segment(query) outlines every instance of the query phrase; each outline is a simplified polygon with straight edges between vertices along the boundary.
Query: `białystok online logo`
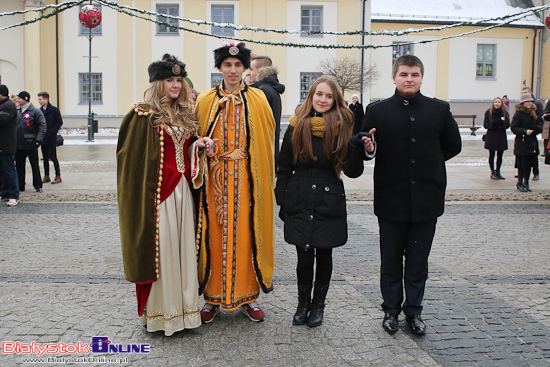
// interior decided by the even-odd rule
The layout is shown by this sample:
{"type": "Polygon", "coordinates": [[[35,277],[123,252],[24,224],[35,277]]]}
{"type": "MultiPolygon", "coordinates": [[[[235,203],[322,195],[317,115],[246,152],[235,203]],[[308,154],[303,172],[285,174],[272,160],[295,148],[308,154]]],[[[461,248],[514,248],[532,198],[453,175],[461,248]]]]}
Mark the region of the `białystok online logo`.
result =
{"type": "Polygon", "coordinates": [[[34,342],[30,343],[26,343],[7,341],[2,341],[2,354],[35,354],[38,356],[45,354],[80,354],[99,353],[150,353],[150,344],[115,344],[106,336],[93,336],[90,344],[86,344],[79,341],[76,343],[46,343],[42,344],[34,342]]]}

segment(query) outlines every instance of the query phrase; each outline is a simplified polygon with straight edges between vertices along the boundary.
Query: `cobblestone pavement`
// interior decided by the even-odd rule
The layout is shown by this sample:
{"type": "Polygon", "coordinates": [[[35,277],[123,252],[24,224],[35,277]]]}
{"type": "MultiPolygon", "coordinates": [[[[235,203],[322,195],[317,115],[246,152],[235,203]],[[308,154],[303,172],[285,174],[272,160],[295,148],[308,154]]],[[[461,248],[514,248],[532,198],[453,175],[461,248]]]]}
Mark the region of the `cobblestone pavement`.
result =
{"type": "MultiPolygon", "coordinates": [[[[159,333],[148,333],[137,324],[135,290],[122,276],[117,207],[115,203],[29,203],[16,209],[0,206],[5,233],[1,241],[0,306],[0,340],[26,343],[89,343],[92,336],[107,336],[115,344],[151,344],[151,354],[114,354],[109,357],[127,357],[132,366],[251,366],[255,365],[270,366],[385,366],[396,365],[419,366],[550,366],[550,257],[547,243],[540,235],[547,233],[550,205],[535,203],[449,203],[445,216],[441,217],[430,261],[430,273],[425,300],[424,317],[429,327],[424,337],[412,335],[402,320],[400,332],[391,337],[382,330],[378,273],[379,261],[377,223],[370,203],[351,202],[349,206],[350,239],[346,246],[336,249],[333,281],[329,293],[324,324],[317,328],[290,325],[296,304],[295,248],[283,242],[282,222],[277,222],[276,238],[277,242],[275,291],[259,299],[267,316],[266,322],[255,324],[238,312],[223,312],[212,324],[178,333],[168,338],[159,333]]],[[[23,354],[1,354],[0,366],[23,365],[23,354]]]]}
{"type": "MultiPolygon", "coordinates": [[[[266,314],[266,322],[253,323],[238,311],[224,312],[211,324],[165,337],[160,333],[149,333],[137,324],[135,288],[123,278],[113,166],[113,147],[87,148],[95,159],[88,163],[67,145],[62,166],[64,181],[61,185],[45,185],[43,194],[25,191],[19,206],[12,209],[0,204],[0,216],[4,230],[0,243],[0,342],[90,344],[92,336],[106,336],[115,345],[150,344],[150,354],[55,354],[59,358],[91,357],[116,359],[131,366],[524,366],[550,366],[550,255],[548,249],[550,206],[550,166],[541,166],[541,181],[532,185],[534,192],[531,196],[512,196],[513,170],[506,172],[509,182],[490,182],[485,169],[458,164],[464,175],[450,167],[450,194],[457,195],[446,205],[446,212],[439,220],[430,261],[430,274],[426,291],[423,316],[428,326],[425,336],[413,335],[402,320],[400,331],[391,336],[382,330],[378,269],[379,265],[378,228],[368,190],[360,190],[355,182],[348,182],[349,244],[334,250],[335,265],[323,325],[315,329],[291,324],[297,301],[295,278],[295,248],[284,242],[282,222],[277,219],[275,290],[258,300],[266,314]]],[[[32,366],[59,365],[45,356],[0,353],[0,366],[32,366]],[[40,358],[46,363],[24,363],[24,358],[40,358]]],[[[106,363],[75,363],[71,365],[110,365],[106,363]]]]}

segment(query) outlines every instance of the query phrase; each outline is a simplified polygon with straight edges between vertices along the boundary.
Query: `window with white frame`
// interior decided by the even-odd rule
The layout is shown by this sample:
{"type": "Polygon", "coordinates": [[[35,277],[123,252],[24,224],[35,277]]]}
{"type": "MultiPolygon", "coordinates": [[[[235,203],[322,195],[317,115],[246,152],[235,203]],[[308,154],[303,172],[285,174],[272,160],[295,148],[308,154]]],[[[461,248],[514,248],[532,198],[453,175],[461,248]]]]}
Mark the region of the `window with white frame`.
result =
{"type": "MultiPolygon", "coordinates": [[[[161,22],[166,24],[157,24],[157,35],[179,35],[179,29],[169,25],[175,26],[179,26],[179,20],[162,16],[158,16],[157,21],[161,22]]],[[[156,8],[158,13],[163,14],[174,16],[179,16],[179,4],[157,4],[156,8]]]]}
{"type": "Polygon", "coordinates": [[[412,55],[413,53],[413,45],[409,44],[403,44],[407,42],[393,42],[392,57],[392,66],[400,56],[408,54],[412,55]]]}
{"type": "MultiPolygon", "coordinates": [[[[91,104],[102,104],[102,73],[91,73],[91,104]]],[[[89,100],[90,96],[90,92],[89,73],[79,73],[79,104],[87,104],[89,100]]]]}
{"type": "Polygon", "coordinates": [[[221,84],[223,80],[223,76],[222,73],[212,73],[211,76],[211,87],[213,88],[221,84]]]}
{"type": "Polygon", "coordinates": [[[496,58],[496,44],[478,44],[477,49],[476,79],[495,79],[496,73],[495,74],[496,58]]]}
{"type": "MultiPolygon", "coordinates": [[[[233,5],[212,5],[211,14],[212,22],[221,23],[234,23],[234,9],[233,5]]],[[[222,36],[234,36],[234,28],[220,27],[212,26],[212,34],[222,36]]]]}
{"type": "MultiPolygon", "coordinates": [[[[83,25],[82,25],[79,20],[79,35],[81,35],[86,36],[90,34],[90,28],[88,28],[83,25]]],[[[101,35],[102,35],[102,23],[101,23],[96,27],[91,29],[92,36],[101,35]]],[[[101,13],[101,5],[100,5],[93,3],[92,3],[101,13]]],[[[90,4],[88,3],[87,3],[80,6],[80,10],[83,6],[90,4]]]]}
{"type": "Polygon", "coordinates": [[[304,102],[313,83],[320,75],[320,73],[302,72],[300,74],[300,102],[302,103],[304,102]]]}
{"type": "MultiPolygon", "coordinates": [[[[301,30],[303,31],[318,32],[322,31],[322,26],[323,6],[301,6],[301,30]]],[[[322,34],[303,34],[302,32],[301,37],[322,37],[322,34]]]]}

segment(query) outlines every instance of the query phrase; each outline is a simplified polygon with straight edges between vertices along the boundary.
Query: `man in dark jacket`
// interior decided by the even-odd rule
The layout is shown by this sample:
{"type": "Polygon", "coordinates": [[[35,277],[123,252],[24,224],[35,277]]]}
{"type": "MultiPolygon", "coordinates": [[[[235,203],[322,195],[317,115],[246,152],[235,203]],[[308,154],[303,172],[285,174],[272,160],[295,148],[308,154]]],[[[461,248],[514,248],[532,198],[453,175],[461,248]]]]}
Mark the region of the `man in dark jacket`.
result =
{"type": "Polygon", "coordinates": [[[420,92],[424,70],[422,62],[415,56],[405,55],[397,59],[393,68],[393,79],[396,86],[395,94],[387,99],[372,103],[367,108],[362,131],[371,132],[375,128],[376,156],[374,172],[374,212],[379,221],[381,260],[381,290],[383,298],[382,307],[385,313],[383,328],[390,333],[398,331],[398,315],[402,310],[413,333],[420,334],[425,333],[425,325],[421,317],[423,296],[428,272],[428,259],[435,231],[437,219],[444,211],[446,180],[445,161],[457,155],[461,150],[461,140],[457,124],[446,102],[423,96],[420,92]],[[406,298],[403,304],[403,286],[405,290],[406,298]],[[403,269],[403,257],[406,263],[403,269]]]}
{"type": "Polygon", "coordinates": [[[285,86],[279,82],[277,77],[278,69],[272,65],[272,60],[268,56],[252,55],[249,71],[247,75],[252,87],[258,88],[264,92],[271,108],[276,123],[275,138],[275,168],[276,166],[279,153],[280,127],[280,123],[282,111],[281,95],[285,90],[285,86]]]}
{"type": "Polygon", "coordinates": [[[14,163],[14,159],[17,143],[17,113],[15,103],[9,97],[9,91],[6,85],[0,85],[0,186],[1,190],[0,195],[0,200],[8,200],[7,206],[16,206],[19,201],[19,187],[16,169],[14,163]]]}
{"type": "Polygon", "coordinates": [[[50,182],[53,184],[57,184],[62,182],[60,174],[60,168],[56,153],[57,141],[57,135],[59,130],[63,123],[59,109],[49,103],[49,93],[45,92],[38,93],[38,100],[41,107],[40,109],[46,119],[47,125],[46,133],[42,142],[41,148],[44,161],[44,177],[42,181],[43,183],[50,182]],[[56,175],[55,179],[51,182],[49,175],[49,159],[53,162],[56,175]]]}
{"type": "Polygon", "coordinates": [[[18,94],[17,102],[19,106],[17,110],[18,114],[17,133],[17,149],[15,155],[15,159],[20,191],[25,191],[25,168],[26,158],[28,157],[32,169],[33,179],[33,185],[36,191],[42,193],[42,181],[39,168],[38,153],[38,148],[42,142],[46,131],[47,126],[45,118],[41,111],[30,102],[30,93],[23,91],[18,94]]]}

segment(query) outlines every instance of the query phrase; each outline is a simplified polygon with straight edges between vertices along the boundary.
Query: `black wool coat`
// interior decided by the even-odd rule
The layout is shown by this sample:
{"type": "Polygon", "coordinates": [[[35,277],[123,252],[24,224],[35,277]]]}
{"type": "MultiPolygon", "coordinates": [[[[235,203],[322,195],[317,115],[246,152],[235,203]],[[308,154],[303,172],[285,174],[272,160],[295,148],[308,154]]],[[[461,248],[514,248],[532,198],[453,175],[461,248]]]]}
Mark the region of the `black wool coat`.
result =
{"type": "MultiPolygon", "coordinates": [[[[304,249],[315,248],[332,248],[344,245],[347,240],[347,221],[346,200],[343,182],[337,176],[333,166],[326,156],[323,149],[323,139],[312,135],[312,143],[313,153],[317,160],[306,163],[294,163],[292,144],[293,127],[289,126],[284,137],[278,161],[277,178],[275,192],[277,203],[280,207],[280,217],[284,222],[284,231],[285,241],[304,249]]],[[[363,172],[364,165],[360,150],[364,151],[363,146],[357,147],[349,144],[348,151],[348,159],[344,167],[344,173],[349,177],[354,178],[360,176],[363,172]]]]}
{"type": "Polygon", "coordinates": [[[17,113],[15,103],[10,98],[6,98],[0,101],[0,154],[14,155],[17,147],[17,113]]]}
{"type": "Polygon", "coordinates": [[[508,116],[503,116],[501,110],[494,110],[493,114],[494,115],[490,116],[490,108],[485,113],[484,124],[484,128],[487,129],[487,133],[485,135],[485,143],[484,145],[485,149],[499,151],[503,151],[508,149],[506,131],[510,126],[510,121],[508,116]]]}
{"type": "Polygon", "coordinates": [[[538,155],[539,153],[538,141],[536,135],[542,132],[542,120],[540,117],[536,118],[536,106],[532,105],[531,109],[527,109],[523,104],[519,103],[515,105],[516,111],[513,117],[511,127],[511,131],[515,134],[514,155],[519,156],[523,156],[538,155]],[[526,133],[529,128],[534,131],[531,135],[527,135],[526,133]]]}
{"type": "Polygon", "coordinates": [[[449,104],[443,101],[423,96],[420,92],[410,99],[405,98],[397,92],[390,98],[368,104],[362,131],[367,132],[376,127],[374,138],[377,145],[374,173],[374,212],[378,217],[388,220],[400,222],[421,222],[435,219],[443,214],[446,188],[446,176],[445,161],[459,154],[461,150],[461,140],[457,124],[451,113],[449,104]]]}
{"type": "Polygon", "coordinates": [[[359,132],[361,131],[362,123],[363,125],[364,115],[364,109],[362,104],[358,102],[355,104],[351,103],[348,108],[353,112],[355,117],[355,121],[353,131],[353,135],[355,135],[359,132]]]}
{"type": "Polygon", "coordinates": [[[57,141],[57,134],[63,123],[61,115],[59,109],[48,102],[46,109],[40,108],[45,118],[47,123],[47,127],[45,135],[42,144],[55,144],[57,141]]]}

